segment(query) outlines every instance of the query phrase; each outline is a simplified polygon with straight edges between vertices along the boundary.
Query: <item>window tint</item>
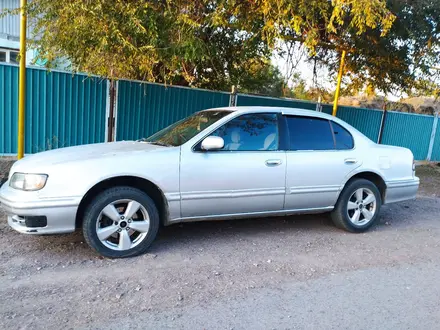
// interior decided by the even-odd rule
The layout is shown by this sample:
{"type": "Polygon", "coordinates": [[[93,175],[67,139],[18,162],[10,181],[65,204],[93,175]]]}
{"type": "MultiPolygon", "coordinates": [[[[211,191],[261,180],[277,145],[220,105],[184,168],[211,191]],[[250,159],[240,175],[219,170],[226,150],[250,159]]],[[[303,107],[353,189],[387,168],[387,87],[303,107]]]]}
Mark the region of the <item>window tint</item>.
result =
{"type": "Polygon", "coordinates": [[[167,127],[145,139],[145,142],[147,142],[170,146],[179,146],[186,142],[205,129],[230,113],[230,111],[224,110],[212,110],[208,111],[204,111],[198,112],[167,127]]]}
{"type": "Polygon", "coordinates": [[[317,118],[297,116],[287,116],[287,121],[290,139],[290,150],[334,150],[334,143],[332,131],[328,120],[317,118]]]}
{"type": "Polygon", "coordinates": [[[352,137],[350,133],[344,128],[338,124],[334,122],[331,122],[335,138],[336,145],[336,149],[341,150],[348,149],[352,149],[354,146],[354,142],[352,137]]]}
{"type": "Polygon", "coordinates": [[[0,51],[0,62],[6,62],[6,52],[2,51],[0,51]]]}
{"type": "Polygon", "coordinates": [[[222,150],[237,151],[277,150],[279,136],[278,131],[277,118],[277,114],[246,114],[233,119],[215,131],[212,135],[222,137],[226,143],[222,150]]]}

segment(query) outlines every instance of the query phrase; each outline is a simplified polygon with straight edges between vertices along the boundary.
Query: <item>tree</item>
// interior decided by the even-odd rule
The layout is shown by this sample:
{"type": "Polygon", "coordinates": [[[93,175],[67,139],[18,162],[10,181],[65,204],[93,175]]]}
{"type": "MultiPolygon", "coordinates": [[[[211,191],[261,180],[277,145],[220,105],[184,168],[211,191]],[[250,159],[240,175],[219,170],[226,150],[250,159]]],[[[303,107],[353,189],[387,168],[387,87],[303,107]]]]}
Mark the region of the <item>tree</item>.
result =
{"type": "Polygon", "coordinates": [[[292,88],[284,88],[284,96],[298,99],[311,100],[317,101],[320,100],[325,103],[329,103],[333,101],[333,94],[329,92],[329,91],[322,87],[317,86],[313,87],[309,87],[304,79],[300,77],[300,73],[295,73],[292,78],[292,88]]]}
{"type": "Polygon", "coordinates": [[[316,59],[330,68],[332,73],[336,73],[339,63],[338,50],[347,49],[346,68],[347,94],[355,94],[366,87],[384,92],[415,94],[434,94],[438,87],[440,72],[433,69],[440,61],[440,0],[387,0],[387,8],[395,17],[395,21],[385,35],[380,25],[372,29],[367,29],[362,35],[356,34],[349,21],[345,21],[337,28],[334,36],[327,38],[335,45],[334,49],[322,47],[317,50],[316,59]]]}
{"type": "Polygon", "coordinates": [[[49,67],[57,57],[68,57],[72,64],[72,69],[92,73],[111,78],[130,78],[219,89],[229,89],[232,83],[250,90],[262,82],[268,82],[270,89],[279,83],[276,72],[269,62],[272,51],[279,39],[300,40],[314,53],[318,46],[332,41],[342,27],[348,28],[356,35],[366,33],[369,29],[378,28],[384,35],[390,28],[394,17],[385,5],[385,0],[339,0],[331,2],[327,0],[187,0],[74,0],[68,1],[32,0],[27,9],[28,15],[35,23],[36,38],[34,45],[39,51],[39,58],[47,61],[49,67]]]}

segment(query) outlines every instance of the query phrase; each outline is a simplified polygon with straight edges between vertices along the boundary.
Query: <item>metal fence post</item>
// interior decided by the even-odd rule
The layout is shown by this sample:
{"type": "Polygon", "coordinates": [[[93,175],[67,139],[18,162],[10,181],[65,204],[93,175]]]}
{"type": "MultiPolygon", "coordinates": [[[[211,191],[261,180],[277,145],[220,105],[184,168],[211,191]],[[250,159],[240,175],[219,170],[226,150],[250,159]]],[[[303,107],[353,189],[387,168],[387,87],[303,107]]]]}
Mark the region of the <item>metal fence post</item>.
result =
{"type": "Polygon", "coordinates": [[[233,84],[230,96],[229,105],[231,107],[233,107],[237,105],[237,92],[235,84],[234,86],[233,84]]]}
{"type": "Polygon", "coordinates": [[[105,130],[104,134],[105,134],[104,140],[105,142],[109,142],[109,133],[108,135],[109,130],[109,126],[110,106],[110,80],[106,79],[106,92],[105,103],[106,101],[105,107],[106,111],[105,120],[105,130]]]}
{"type": "Polygon", "coordinates": [[[427,157],[426,160],[429,161],[431,160],[433,148],[435,141],[435,139],[437,127],[439,115],[439,112],[436,112],[435,114],[433,123],[432,128],[430,140],[427,157]]]}
{"type": "Polygon", "coordinates": [[[114,80],[111,79],[107,80],[106,103],[106,118],[105,141],[110,142],[115,141],[116,137],[116,126],[117,104],[117,90],[118,82],[114,80]]]}
{"type": "Polygon", "coordinates": [[[118,113],[118,107],[119,89],[119,81],[116,81],[115,84],[114,102],[114,106],[113,129],[113,141],[117,141],[117,131],[118,113]]]}
{"type": "Polygon", "coordinates": [[[316,104],[316,111],[318,112],[322,112],[322,109],[321,96],[318,97],[318,102],[316,104]]]}

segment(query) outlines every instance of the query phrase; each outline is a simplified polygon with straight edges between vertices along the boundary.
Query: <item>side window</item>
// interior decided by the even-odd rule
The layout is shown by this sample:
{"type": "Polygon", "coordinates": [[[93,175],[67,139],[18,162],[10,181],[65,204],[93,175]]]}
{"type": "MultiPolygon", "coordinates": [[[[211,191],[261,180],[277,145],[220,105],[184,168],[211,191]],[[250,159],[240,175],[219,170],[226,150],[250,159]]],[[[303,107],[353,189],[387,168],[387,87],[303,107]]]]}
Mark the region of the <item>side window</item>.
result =
{"type": "Polygon", "coordinates": [[[290,139],[290,150],[333,150],[335,149],[333,136],[330,124],[328,120],[324,119],[310,117],[296,116],[287,116],[287,122],[290,139]]]}
{"type": "Polygon", "coordinates": [[[255,113],[253,114],[246,114],[233,119],[212,133],[212,135],[221,137],[224,139],[225,145],[222,150],[231,151],[262,151],[277,150],[278,148],[279,135],[278,130],[277,114],[259,113],[255,113]]]}
{"type": "Polygon", "coordinates": [[[336,148],[337,150],[341,150],[352,149],[354,146],[354,142],[351,134],[344,128],[340,125],[336,123],[331,121],[331,123],[333,130],[335,138],[336,148]]]}

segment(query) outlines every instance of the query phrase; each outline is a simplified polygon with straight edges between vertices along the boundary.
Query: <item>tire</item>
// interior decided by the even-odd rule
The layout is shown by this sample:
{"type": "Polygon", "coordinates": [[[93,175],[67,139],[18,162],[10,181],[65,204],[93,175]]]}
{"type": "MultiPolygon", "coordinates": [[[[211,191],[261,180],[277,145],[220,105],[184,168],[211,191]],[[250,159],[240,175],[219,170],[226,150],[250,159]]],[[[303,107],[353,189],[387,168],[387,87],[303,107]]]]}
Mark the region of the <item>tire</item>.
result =
{"type": "Polygon", "coordinates": [[[378,221],[380,210],[382,203],[381,195],[375,184],[370,181],[363,179],[355,179],[348,182],[341,193],[334,209],[331,213],[332,220],[336,227],[350,232],[359,233],[365,232],[378,221]],[[358,198],[361,196],[362,191],[362,199],[358,198]]]}
{"type": "Polygon", "coordinates": [[[83,233],[85,240],[89,246],[104,257],[115,258],[121,258],[137,256],[146,252],[154,240],[157,234],[160,222],[158,211],[156,206],[152,199],[146,194],[140,190],[130,187],[121,186],[108,189],[99,194],[87,207],[84,214],[83,225],[83,233]]]}

